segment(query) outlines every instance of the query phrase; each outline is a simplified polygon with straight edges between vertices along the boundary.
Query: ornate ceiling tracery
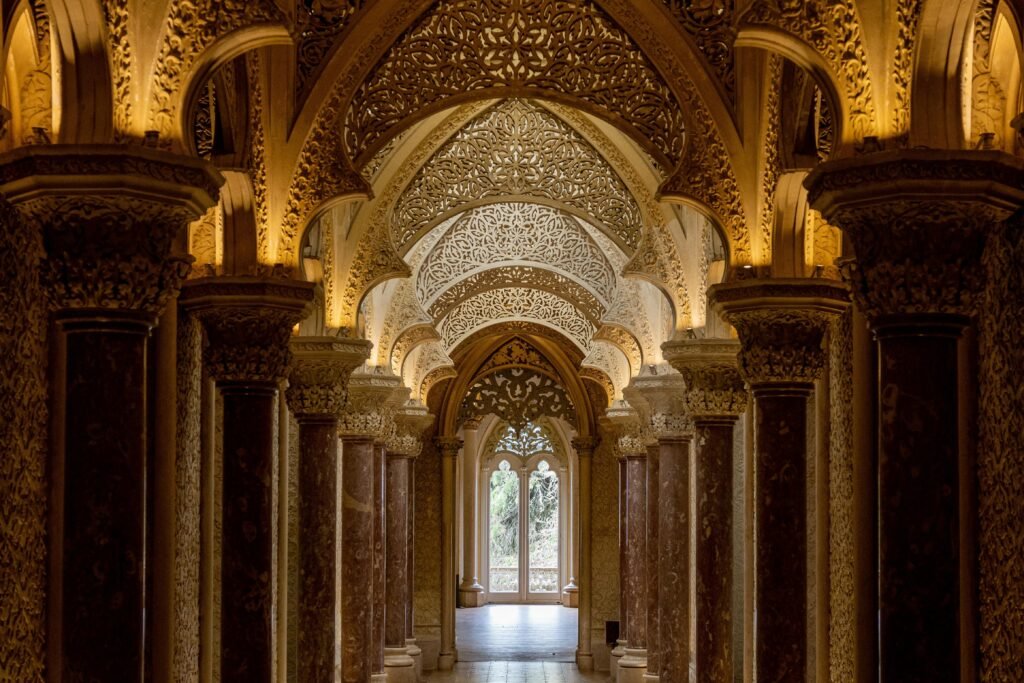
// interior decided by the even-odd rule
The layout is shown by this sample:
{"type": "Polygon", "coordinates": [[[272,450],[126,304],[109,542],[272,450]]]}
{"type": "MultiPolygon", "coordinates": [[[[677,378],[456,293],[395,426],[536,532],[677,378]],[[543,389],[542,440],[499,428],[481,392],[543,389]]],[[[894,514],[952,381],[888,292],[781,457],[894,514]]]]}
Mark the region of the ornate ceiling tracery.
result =
{"type": "Polygon", "coordinates": [[[449,2],[438,4],[394,44],[372,70],[372,76],[358,87],[345,114],[345,144],[351,159],[360,160],[393,135],[391,131],[448,100],[472,91],[506,88],[519,92],[571,94],[597,111],[612,112],[675,165],[683,155],[684,119],[681,105],[650,62],[629,36],[592,2],[559,2],[552,0],[488,0],[473,3],[449,2]],[[442,56],[460,54],[460,60],[454,64],[442,56]]]}
{"type": "Polygon", "coordinates": [[[460,407],[459,416],[460,420],[494,414],[517,429],[544,416],[560,418],[571,424],[576,424],[576,409],[570,397],[558,380],[548,375],[522,367],[514,367],[496,371],[478,378],[469,389],[460,407]]]}
{"type": "Polygon", "coordinates": [[[411,181],[395,207],[391,219],[391,230],[400,253],[433,222],[459,208],[491,197],[532,197],[554,201],[580,211],[631,251],[637,245],[643,224],[640,209],[627,187],[598,151],[570,126],[543,108],[526,100],[511,99],[500,101],[468,123],[432,156],[411,181]]]}

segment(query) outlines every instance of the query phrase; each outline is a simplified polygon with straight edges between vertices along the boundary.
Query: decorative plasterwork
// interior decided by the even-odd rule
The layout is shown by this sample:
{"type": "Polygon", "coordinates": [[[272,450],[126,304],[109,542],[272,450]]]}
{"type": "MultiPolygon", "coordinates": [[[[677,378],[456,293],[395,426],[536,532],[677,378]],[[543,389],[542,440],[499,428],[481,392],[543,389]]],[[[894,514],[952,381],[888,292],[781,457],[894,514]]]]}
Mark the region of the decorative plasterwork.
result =
{"type": "Polygon", "coordinates": [[[542,416],[559,417],[572,424],[576,424],[576,411],[568,394],[558,381],[547,375],[525,368],[515,367],[496,371],[478,378],[468,390],[460,408],[460,420],[494,414],[514,427],[520,428],[542,416]]]}
{"type": "Polygon", "coordinates": [[[581,363],[581,377],[589,369],[600,371],[600,375],[595,375],[591,373],[590,377],[601,384],[607,390],[609,402],[621,396],[621,392],[628,382],[630,374],[628,361],[620,348],[607,341],[599,340],[594,340],[588,353],[581,363]],[[612,383],[610,388],[608,382],[612,383]]]}
{"type": "Polygon", "coordinates": [[[391,370],[397,374],[401,371],[405,360],[411,351],[421,344],[431,341],[440,341],[440,337],[432,324],[417,324],[402,331],[397,337],[390,353],[391,370]]]}
{"type": "Polygon", "coordinates": [[[464,301],[480,292],[495,289],[520,286],[543,290],[560,296],[575,303],[586,318],[599,321],[606,308],[593,292],[564,274],[553,270],[522,265],[511,265],[491,268],[477,272],[455,283],[441,294],[433,303],[428,312],[431,318],[438,320],[442,319],[454,308],[464,301]]]}
{"type": "Polygon", "coordinates": [[[129,37],[130,16],[129,10],[130,0],[103,0],[103,7],[107,33],[111,47],[111,75],[114,85],[114,105],[113,112],[115,136],[117,142],[127,141],[131,126],[133,98],[131,92],[133,69],[135,65],[132,46],[129,37]]]}
{"type": "Polygon", "coordinates": [[[586,319],[573,303],[546,291],[526,288],[505,288],[482,292],[456,307],[449,315],[438,324],[438,330],[442,337],[446,349],[451,350],[462,340],[477,330],[505,320],[520,320],[537,322],[558,329],[583,350],[588,350],[595,327],[594,322],[586,319]]]}
{"type": "Polygon", "coordinates": [[[31,144],[36,137],[35,130],[40,129],[49,133],[53,127],[52,102],[51,50],[50,23],[43,0],[32,0],[29,4],[35,39],[37,63],[25,76],[20,84],[19,106],[21,118],[22,144],[31,144]]]}
{"type": "Polygon", "coordinates": [[[292,34],[296,36],[296,94],[301,97],[312,85],[316,80],[311,78],[316,75],[340,35],[344,32],[353,16],[366,4],[366,0],[308,0],[295,3],[296,8],[295,27],[292,34]]]}
{"type": "Polygon", "coordinates": [[[760,169],[759,223],[762,261],[766,263],[771,261],[772,236],[774,231],[776,211],[775,196],[781,171],[780,146],[782,73],[783,58],[775,53],[768,56],[766,98],[762,117],[762,146],[759,157],[760,169]]]}
{"type": "MultiPolygon", "coordinates": [[[[620,283],[614,303],[602,320],[602,324],[619,327],[633,337],[633,342],[620,346],[627,357],[632,358],[632,353],[626,350],[634,343],[638,346],[637,350],[641,356],[639,362],[633,364],[633,372],[637,371],[644,358],[652,358],[656,356],[655,337],[652,331],[649,308],[645,303],[645,292],[654,294],[659,300],[664,298],[661,292],[653,289],[652,285],[626,280],[620,283]]],[[[613,334],[605,338],[616,343],[626,341],[613,334]]]]}
{"type": "Polygon", "coordinates": [[[255,214],[257,235],[257,248],[261,263],[268,263],[270,243],[268,195],[263,101],[263,92],[261,80],[261,60],[259,52],[252,52],[246,55],[246,72],[248,80],[249,110],[248,133],[249,146],[248,161],[248,171],[251,178],[253,194],[253,209],[255,214]]]}
{"type": "Polygon", "coordinates": [[[850,127],[850,134],[843,137],[861,140],[866,136],[875,134],[877,119],[872,93],[870,72],[855,0],[814,0],[810,2],[793,2],[779,3],[774,0],[756,0],[741,18],[741,23],[752,25],[767,25],[794,35],[815,49],[826,61],[844,89],[849,111],[847,123],[850,127]]]}
{"type": "Polygon", "coordinates": [[[682,156],[684,130],[683,108],[647,58],[623,30],[614,24],[593,2],[557,2],[553,0],[489,0],[483,3],[448,2],[438,5],[394,44],[354,93],[345,116],[345,143],[351,159],[360,159],[389,138],[392,130],[449,99],[472,91],[505,88],[518,92],[571,93],[597,111],[612,112],[646,139],[674,165],[682,156]],[[444,55],[460,55],[457,69],[444,55]]]}
{"type": "Polygon", "coordinates": [[[735,97],[735,81],[733,44],[735,39],[734,18],[734,0],[713,0],[702,2],[695,2],[691,0],[662,0],[682,29],[692,36],[697,48],[721,82],[731,99],[735,97]]]}
{"type": "Polygon", "coordinates": [[[399,283],[393,296],[383,322],[383,327],[380,338],[376,345],[377,365],[385,365],[388,361],[401,363],[401,358],[396,359],[393,355],[393,346],[399,335],[407,329],[414,326],[433,323],[431,319],[423,310],[414,292],[414,288],[411,279],[406,279],[399,283]]]}
{"type": "Polygon", "coordinates": [[[600,327],[594,336],[594,340],[606,341],[616,346],[625,355],[629,362],[631,373],[638,372],[643,360],[643,352],[638,341],[627,329],[617,324],[606,324],[600,327]]]}
{"type": "Polygon", "coordinates": [[[509,453],[521,458],[528,458],[538,453],[551,453],[561,463],[567,462],[566,452],[561,440],[555,435],[548,418],[542,418],[537,421],[529,423],[519,430],[503,422],[499,422],[491,431],[482,452],[485,456],[497,453],[509,453]]]}
{"type": "Polygon", "coordinates": [[[391,229],[400,252],[434,221],[460,207],[492,197],[536,197],[562,203],[581,212],[630,250],[636,248],[643,223],[637,203],[623,182],[595,148],[570,126],[542,107],[525,100],[511,99],[501,101],[469,122],[432,156],[412,180],[395,207],[391,220],[391,229]]]}
{"type": "Polygon", "coordinates": [[[482,364],[476,370],[477,375],[485,374],[494,370],[505,368],[509,366],[528,367],[553,376],[559,376],[555,368],[542,353],[526,340],[520,337],[514,337],[504,344],[497,350],[482,364]]]}
{"type": "Polygon", "coordinates": [[[159,131],[161,138],[173,138],[177,122],[177,108],[182,102],[182,80],[189,73],[200,54],[220,38],[234,31],[263,24],[284,26],[284,16],[273,0],[172,0],[169,5],[159,51],[154,63],[150,104],[146,129],[159,131]]]}
{"type": "Polygon", "coordinates": [[[971,142],[976,144],[984,133],[993,133],[992,146],[996,149],[1008,149],[1004,138],[1007,95],[999,79],[992,74],[992,43],[996,17],[996,0],[980,0],[977,4],[974,20],[974,34],[972,60],[971,106],[970,110],[971,142]]]}
{"type": "Polygon", "coordinates": [[[469,273],[491,264],[518,261],[553,266],[585,284],[606,302],[611,300],[616,281],[615,271],[596,243],[572,216],[542,205],[515,202],[481,206],[467,212],[451,226],[420,266],[417,279],[417,295],[429,308],[444,289],[469,273]]]}
{"type": "Polygon", "coordinates": [[[426,403],[427,396],[433,385],[442,380],[457,376],[453,360],[445,351],[440,342],[427,342],[418,348],[413,367],[403,367],[403,375],[406,385],[411,387],[414,394],[422,403],[426,403]]]}

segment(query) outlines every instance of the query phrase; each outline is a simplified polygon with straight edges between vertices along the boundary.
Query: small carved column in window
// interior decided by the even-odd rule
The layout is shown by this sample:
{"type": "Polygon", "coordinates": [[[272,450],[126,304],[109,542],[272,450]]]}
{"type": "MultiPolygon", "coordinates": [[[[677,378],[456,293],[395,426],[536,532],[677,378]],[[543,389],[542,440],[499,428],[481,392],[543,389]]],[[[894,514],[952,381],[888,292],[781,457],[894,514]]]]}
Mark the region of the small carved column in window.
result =
{"type": "MultiPolygon", "coordinates": [[[[55,411],[55,470],[60,473],[53,508],[57,512],[51,544],[63,561],[49,581],[61,586],[50,608],[59,616],[51,650],[54,667],[70,679],[140,681],[144,670],[147,575],[152,570],[146,547],[148,500],[146,437],[151,410],[147,403],[147,337],[189,270],[190,259],[172,255],[173,239],[215,203],[222,177],[203,162],[153,150],[93,146],[78,148],[42,145],[20,148],[0,158],[0,191],[26,225],[42,237],[41,277],[60,333],[52,401],[55,411]]],[[[4,286],[24,279],[7,278],[4,286]]]]}
{"type": "Polygon", "coordinates": [[[307,315],[313,296],[313,284],[278,278],[237,277],[191,280],[183,290],[180,302],[203,322],[209,343],[203,360],[223,397],[223,494],[221,572],[222,576],[221,669],[225,680],[244,678],[262,683],[272,681],[273,641],[272,617],[275,559],[272,552],[274,524],[271,483],[277,444],[277,399],[279,383],[287,376],[290,359],[289,340],[293,326],[307,315]]]}
{"type": "Polygon", "coordinates": [[[695,524],[697,531],[694,553],[696,565],[695,662],[698,683],[734,680],[733,628],[736,621],[732,614],[733,582],[733,434],[736,421],[747,409],[748,395],[736,365],[736,355],[740,345],[734,340],[708,339],[668,342],[662,346],[665,357],[681,374],[686,387],[681,396],[694,423],[694,474],[697,499],[695,524]]]}
{"type": "Polygon", "coordinates": [[[341,521],[338,514],[338,475],[339,461],[338,416],[346,402],[348,380],[352,370],[364,362],[369,352],[369,341],[302,337],[291,341],[295,362],[290,375],[287,399],[299,425],[299,538],[298,653],[296,658],[299,679],[313,683],[333,683],[336,672],[335,652],[342,639],[338,626],[338,618],[337,563],[341,521]]]}
{"type": "Polygon", "coordinates": [[[819,279],[745,280],[713,286],[708,295],[723,318],[738,330],[741,346],[738,357],[740,372],[753,391],[755,413],[754,474],[755,559],[756,589],[754,602],[757,617],[754,636],[756,680],[803,681],[807,673],[807,476],[808,440],[807,405],[827,360],[822,342],[832,320],[848,306],[849,291],[839,282],[819,279]]]}
{"type": "MultiPolygon", "coordinates": [[[[1017,678],[998,662],[1020,657],[1019,643],[1024,639],[1024,619],[1009,624],[1002,606],[1013,602],[1004,589],[981,596],[980,646],[960,640],[974,632],[972,576],[961,576],[977,524],[961,512],[974,513],[971,493],[980,476],[964,463],[972,463],[962,426],[975,390],[961,361],[960,337],[978,313],[986,278],[982,257],[1000,227],[1024,203],[1024,163],[998,151],[892,150],[820,165],[806,180],[811,204],[850,238],[856,257],[842,266],[858,308],[864,312],[878,342],[878,408],[879,668],[882,681],[951,681],[963,667],[974,668],[972,661],[961,661],[962,653],[979,650],[990,659],[979,666],[992,680],[1017,678]]],[[[983,523],[979,556],[983,586],[989,577],[1020,575],[1020,563],[1007,567],[1005,543],[995,534],[996,547],[987,546],[983,523]]],[[[995,384],[1016,382],[1002,370],[995,384]]],[[[984,510],[987,487],[979,493],[984,510]]]]}

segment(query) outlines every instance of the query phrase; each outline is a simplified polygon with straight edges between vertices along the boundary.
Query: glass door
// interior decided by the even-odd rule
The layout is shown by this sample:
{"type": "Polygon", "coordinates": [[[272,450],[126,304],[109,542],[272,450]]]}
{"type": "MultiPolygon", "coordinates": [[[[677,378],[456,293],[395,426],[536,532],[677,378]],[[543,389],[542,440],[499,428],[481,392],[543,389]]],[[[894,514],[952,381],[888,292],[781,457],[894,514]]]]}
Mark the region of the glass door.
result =
{"type": "Polygon", "coordinates": [[[519,472],[512,469],[508,459],[501,461],[490,477],[489,486],[488,542],[488,590],[492,601],[519,601],[521,597],[520,544],[520,500],[521,496],[519,472]]]}
{"type": "Polygon", "coordinates": [[[527,492],[527,509],[528,513],[527,528],[528,539],[527,546],[527,599],[531,601],[557,600],[560,592],[560,528],[559,505],[560,490],[557,472],[551,468],[547,460],[540,460],[529,474],[527,492]]]}

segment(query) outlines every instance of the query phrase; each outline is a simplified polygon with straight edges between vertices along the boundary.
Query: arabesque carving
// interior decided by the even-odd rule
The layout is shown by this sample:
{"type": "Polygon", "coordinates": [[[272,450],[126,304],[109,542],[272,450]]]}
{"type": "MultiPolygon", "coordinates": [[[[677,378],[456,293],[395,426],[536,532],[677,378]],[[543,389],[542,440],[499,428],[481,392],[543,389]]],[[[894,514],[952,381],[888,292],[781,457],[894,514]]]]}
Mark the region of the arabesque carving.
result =
{"type": "Polygon", "coordinates": [[[508,453],[523,458],[528,458],[537,453],[555,453],[555,444],[557,440],[550,433],[545,420],[540,420],[535,423],[529,423],[518,429],[508,424],[500,424],[493,430],[482,452],[486,455],[493,453],[508,453]]]}
{"type": "Polygon", "coordinates": [[[366,361],[371,345],[368,341],[330,338],[293,337],[291,341],[291,349],[295,359],[291,368],[286,396],[290,409],[300,422],[307,416],[336,416],[346,406],[349,378],[352,372],[366,361]]]}
{"type": "Polygon", "coordinates": [[[697,47],[721,82],[724,89],[733,100],[735,98],[734,45],[736,33],[733,23],[735,19],[733,0],[714,0],[707,2],[694,2],[690,0],[662,0],[682,28],[693,38],[697,47]]]}
{"type": "Polygon", "coordinates": [[[629,362],[631,372],[638,372],[643,362],[643,353],[639,343],[631,332],[621,325],[604,323],[593,336],[594,341],[600,340],[608,342],[616,346],[623,354],[629,362]]]}
{"type": "Polygon", "coordinates": [[[353,373],[349,381],[349,394],[347,403],[340,414],[338,428],[340,436],[370,436],[382,442],[392,434],[395,428],[394,417],[402,386],[401,378],[384,372],[379,367],[353,373]]]}
{"type": "Polygon", "coordinates": [[[683,397],[687,412],[696,420],[734,419],[746,411],[748,403],[748,393],[738,370],[736,358],[740,344],[731,340],[706,339],[702,340],[671,341],[663,344],[663,353],[666,360],[681,373],[685,386],[683,397]]]}
{"type": "Polygon", "coordinates": [[[296,44],[296,92],[300,97],[308,91],[315,81],[314,77],[320,72],[320,68],[355,14],[365,6],[367,0],[312,0],[304,2],[297,3],[294,33],[297,37],[296,44]]]}
{"type": "Polygon", "coordinates": [[[370,77],[355,90],[344,119],[345,143],[351,159],[366,157],[391,136],[391,131],[445,100],[473,90],[507,88],[513,91],[571,93],[595,110],[615,113],[673,164],[681,160],[685,125],[681,105],[650,62],[626,34],[592,2],[563,3],[550,0],[488,0],[482,3],[451,2],[436,6],[391,47],[373,69],[370,77]],[[461,54],[460,69],[446,69],[441,62],[423,62],[425,55],[461,54]]]}
{"type": "Polygon", "coordinates": [[[495,197],[535,197],[565,204],[588,217],[630,250],[636,248],[643,223],[638,205],[627,187],[598,151],[569,125],[544,108],[526,100],[509,99],[501,101],[466,124],[423,165],[397,203],[391,217],[391,229],[400,251],[419,236],[430,223],[464,206],[495,197]]]}
{"type": "Polygon", "coordinates": [[[616,284],[616,274],[607,257],[574,216],[542,205],[512,202],[486,205],[467,211],[447,231],[420,266],[417,278],[417,296],[428,306],[453,283],[484,266],[520,262],[552,266],[586,285],[606,302],[610,301],[616,284]]]}
{"type": "Polygon", "coordinates": [[[21,129],[24,134],[21,144],[33,144],[36,130],[52,131],[53,126],[53,116],[52,107],[53,89],[51,71],[51,27],[44,0],[30,0],[30,8],[35,37],[37,62],[21,83],[19,105],[21,116],[21,129]]]}
{"type": "Polygon", "coordinates": [[[568,394],[558,381],[547,375],[521,367],[513,367],[491,373],[478,378],[468,390],[459,412],[460,421],[472,417],[494,414],[514,427],[519,428],[544,416],[561,418],[571,424],[576,424],[576,410],[568,394]]]}
{"type": "Polygon", "coordinates": [[[498,369],[502,369],[512,366],[530,368],[552,376],[558,376],[558,371],[550,362],[544,354],[528,341],[520,337],[513,337],[490,355],[475,371],[478,376],[498,369]]]}

